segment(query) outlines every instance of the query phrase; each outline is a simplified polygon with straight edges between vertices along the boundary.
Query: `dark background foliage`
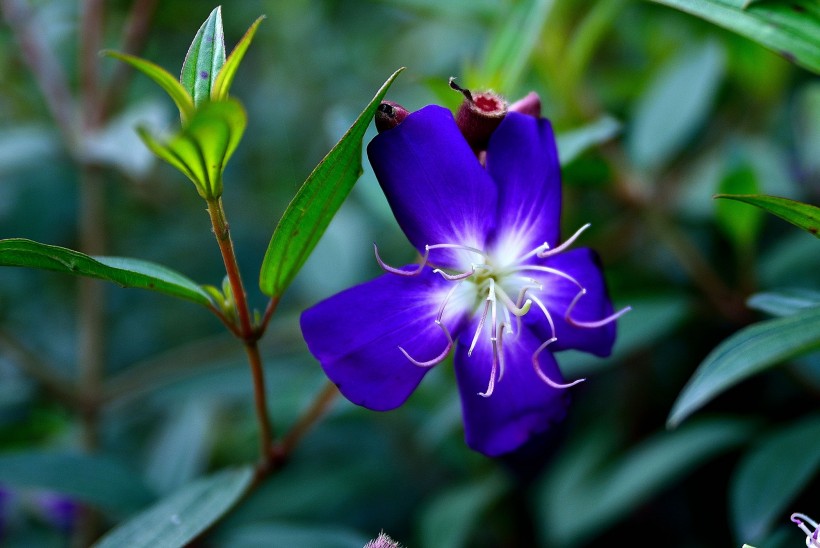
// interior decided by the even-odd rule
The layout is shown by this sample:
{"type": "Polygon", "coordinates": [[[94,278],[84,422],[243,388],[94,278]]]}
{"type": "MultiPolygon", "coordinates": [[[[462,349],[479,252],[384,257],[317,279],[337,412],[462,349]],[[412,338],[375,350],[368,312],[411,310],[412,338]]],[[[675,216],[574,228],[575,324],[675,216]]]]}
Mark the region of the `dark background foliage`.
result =
{"type": "MultiPolygon", "coordinates": [[[[276,221],[304,179],[350,124],[383,81],[399,66],[408,66],[388,95],[412,111],[434,101],[454,106],[460,98],[446,87],[449,75],[476,89],[490,87],[512,99],[535,89],[562,139],[562,154],[586,144],[564,167],[564,233],[591,221],[583,243],[600,251],[614,302],[635,309],[619,322],[620,338],[612,358],[597,359],[565,352],[559,359],[567,377],[589,376],[573,393],[568,418],[519,453],[493,462],[465,448],[452,370],[446,363],[431,373],[405,406],[389,413],[368,412],[340,399],[301,444],[284,470],[270,478],[211,532],[208,542],[219,545],[359,546],[383,529],[406,546],[578,546],[645,541],[668,546],[795,545],[803,539],[787,522],[791,510],[819,516],[816,436],[773,463],[803,478],[788,507],[777,509],[769,541],[745,537],[743,513],[778,496],[762,488],[753,502],[737,494],[737,482],[765,485],[765,478],[741,479],[739,468],[756,446],[818,408],[820,365],[816,352],[746,381],[716,398],[676,430],[666,430],[666,418],[681,389],[710,350],[738,329],[764,317],[746,307],[745,298],[757,291],[797,287],[819,290],[817,240],[747,205],[712,201],[714,192],[777,194],[816,204],[820,198],[820,86],[817,77],[747,39],[662,5],[623,0],[533,2],[454,0],[244,1],[222,7],[229,50],[258,15],[267,14],[231,89],[249,111],[249,128],[226,173],[224,200],[253,307],[265,308],[255,278],[276,221]]],[[[106,476],[97,477],[99,527],[111,526],[145,505],[144,492],[160,498],[211,470],[254,460],[257,436],[251,382],[241,351],[217,320],[188,303],[114,286],[104,288],[104,397],[95,452],[123,467],[143,491],[112,491],[106,476]]],[[[132,76],[97,139],[88,131],[77,140],[98,162],[93,168],[103,188],[104,217],[96,227],[106,254],[144,258],[168,265],[202,283],[220,285],[224,271],[200,200],[186,179],[150,156],[133,134],[137,121],[169,130],[177,124],[171,102],[144,75],[132,76]]],[[[67,454],[82,449],[81,420],[53,385],[70,389],[78,375],[78,280],[51,273],[7,268],[0,271],[0,450],[67,454]],[[59,376],[51,385],[25,373],[42,361],[59,376]]],[[[0,38],[0,235],[82,249],[81,170],[53,118],[7,24],[0,38]]],[[[394,265],[413,257],[367,165],[365,173],[287,294],[263,344],[272,420],[284,432],[323,387],[323,373],[303,346],[297,314],[321,298],[377,275],[372,241],[394,265]]],[[[23,466],[20,472],[0,471],[2,537],[10,545],[61,544],[77,525],[55,526],[40,502],[50,484],[23,466]]],[[[157,5],[141,55],[177,74],[192,36],[213,7],[207,3],[165,0],[157,5]]],[[[72,2],[32,1],[39,37],[53,48],[76,96],[83,97],[78,61],[79,7],[72,2]]],[[[106,2],[104,46],[119,49],[130,1],[106,2]]],[[[100,56],[97,65],[105,78],[116,70],[118,61],[100,56]]],[[[46,463],[59,477],[62,460],[46,463]]]]}

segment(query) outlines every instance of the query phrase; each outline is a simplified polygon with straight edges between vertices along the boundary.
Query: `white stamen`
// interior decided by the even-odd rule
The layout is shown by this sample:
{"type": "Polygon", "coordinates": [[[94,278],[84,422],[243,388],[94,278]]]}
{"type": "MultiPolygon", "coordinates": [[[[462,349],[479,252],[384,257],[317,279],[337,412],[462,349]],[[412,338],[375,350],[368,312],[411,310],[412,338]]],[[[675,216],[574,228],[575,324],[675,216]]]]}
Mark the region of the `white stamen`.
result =
{"type": "Polygon", "coordinates": [[[478,326],[475,332],[470,346],[468,350],[468,357],[471,357],[474,349],[476,345],[487,316],[489,308],[489,299],[485,303],[484,309],[481,315],[478,326]]]}
{"type": "Polygon", "coordinates": [[[499,363],[497,311],[497,305],[494,280],[490,279],[487,301],[490,305],[491,321],[491,335],[490,339],[492,347],[492,361],[491,374],[488,387],[485,392],[479,392],[479,396],[486,397],[491,396],[494,390],[499,363]]]}
{"type": "Polygon", "coordinates": [[[579,228],[569,239],[557,247],[552,249],[546,249],[537,253],[539,258],[546,258],[560,253],[569,248],[582,233],[592,225],[588,223],[579,228]]]}
{"type": "Polygon", "coordinates": [[[439,308],[438,313],[436,319],[437,322],[441,322],[445,308],[455,291],[460,287],[462,282],[458,282],[460,283],[454,285],[448,292],[441,304],[439,308]]]}
{"type": "Polygon", "coordinates": [[[551,339],[557,340],[557,337],[554,323],[552,318],[549,312],[543,302],[536,296],[532,294],[531,298],[536,304],[540,309],[546,318],[551,330],[552,335],[551,339]]]}
{"type": "Polygon", "coordinates": [[[579,289],[583,289],[583,286],[575,278],[564,272],[550,267],[534,265],[522,265],[512,270],[515,271],[523,271],[530,270],[543,272],[555,275],[565,279],[576,285],[579,289]]]}
{"type": "Polygon", "coordinates": [[[441,243],[443,244],[438,244],[426,245],[425,248],[428,253],[430,250],[439,249],[451,249],[468,251],[479,255],[483,258],[487,259],[488,257],[486,253],[476,248],[469,246],[458,244],[441,243]]]}
{"type": "Polygon", "coordinates": [[[475,274],[475,269],[477,265],[473,265],[470,271],[458,274],[449,274],[438,268],[433,270],[433,273],[439,274],[445,279],[449,281],[454,281],[463,280],[475,274]]]}
{"type": "Polygon", "coordinates": [[[554,388],[559,389],[565,389],[585,381],[585,378],[578,379],[570,383],[563,384],[554,381],[542,371],[538,359],[538,355],[549,345],[558,339],[554,337],[542,343],[532,356],[532,360],[535,372],[545,383],[554,388]]]}
{"type": "Polygon", "coordinates": [[[628,306],[600,320],[594,321],[582,321],[571,318],[571,312],[580,298],[586,294],[586,289],[582,288],[574,298],[567,309],[565,316],[565,320],[571,325],[575,327],[586,328],[596,328],[601,327],[616,320],[632,309],[628,306]]]}
{"type": "Polygon", "coordinates": [[[374,242],[374,251],[377,262],[382,269],[386,272],[406,277],[418,276],[422,271],[427,262],[429,254],[429,250],[425,250],[425,254],[423,256],[420,264],[419,264],[417,269],[411,271],[407,271],[392,267],[383,262],[379,254],[377,245],[374,242]]]}
{"type": "Polygon", "coordinates": [[[793,513],[790,518],[793,523],[797,524],[800,529],[807,535],[806,542],[806,546],[813,548],[820,547],[820,540],[818,540],[818,536],[820,536],[820,527],[817,522],[810,518],[806,515],[801,513],[793,513]],[[804,522],[808,522],[814,529],[814,531],[810,530],[805,524],[804,522]]]}
{"type": "Polygon", "coordinates": [[[441,362],[446,358],[453,346],[453,340],[446,326],[440,321],[436,320],[436,324],[443,330],[448,341],[448,343],[444,350],[439,355],[432,359],[422,362],[419,361],[410,356],[406,350],[400,346],[398,348],[404,355],[407,359],[417,366],[427,368],[431,367],[441,362]]]}

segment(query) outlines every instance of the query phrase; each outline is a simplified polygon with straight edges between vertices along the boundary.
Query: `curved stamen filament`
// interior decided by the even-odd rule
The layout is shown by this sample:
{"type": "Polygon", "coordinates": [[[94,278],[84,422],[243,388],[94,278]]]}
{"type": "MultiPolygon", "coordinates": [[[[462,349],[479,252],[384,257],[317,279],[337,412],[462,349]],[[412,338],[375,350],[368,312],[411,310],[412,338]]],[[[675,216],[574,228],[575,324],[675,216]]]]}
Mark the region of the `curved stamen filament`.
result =
{"type": "Polygon", "coordinates": [[[552,274],[567,280],[575,285],[580,289],[584,288],[578,280],[562,271],[550,267],[535,265],[522,265],[511,270],[511,272],[531,270],[552,274]]]}
{"type": "Polygon", "coordinates": [[[557,247],[552,249],[545,249],[537,253],[538,258],[546,258],[560,253],[570,247],[581,234],[591,226],[591,224],[587,223],[580,228],[568,239],[563,243],[557,247]]]}
{"type": "Polygon", "coordinates": [[[462,282],[457,283],[448,292],[442,302],[439,308],[436,318],[436,322],[439,323],[442,321],[443,314],[447,304],[456,290],[460,287],[462,282]]]}
{"type": "Polygon", "coordinates": [[[487,301],[490,305],[491,323],[491,336],[490,338],[492,346],[492,361],[491,374],[487,390],[484,392],[479,392],[479,396],[486,397],[491,396],[494,390],[497,374],[499,367],[499,345],[497,315],[497,304],[495,286],[494,280],[490,279],[487,301]]]}
{"type": "Polygon", "coordinates": [[[448,343],[444,350],[437,356],[430,360],[424,361],[419,361],[410,356],[406,350],[400,346],[398,348],[410,362],[417,366],[427,368],[431,367],[443,361],[447,356],[452,348],[454,343],[449,331],[443,323],[437,319],[435,322],[443,331],[448,341],[448,343]]]}
{"type": "Polygon", "coordinates": [[[416,269],[409,271],[404,270],[389,266],[380,257],[377,245],[374,242],[374,249],[376,260],[380,267],[386,272],[406,277],[411,277],[419,275],[422,271],[427,262],[429,255],[429,250],[426,249],[421,261],[421,262],[416,269]]]}
{"type": "Polygon", "coordinates": [[[496,291],[496,294],[501,300],[509,311],[516,316],[521,317],[525,315],[529,312],[532,302],[528,299],[521,307],[517,306],[503,289],[499,286],[496,291]]]}
{"type": "Polygon", "coordinates": [[[585,381],[585,378],[578,379],[570,383],[559,383],[553,380],[543,372],[538,361],[539,354],[548,346],[557,340],[554,336],[540,345],[538,349],[532,354],[532,360],[535,371],[541,380],[550,386],[557,389],[565,389],[585,381]]]}
{"type": "Polygon", "coordinates": [[[532,294],[531,298],[536,304],[542,312],[547,320],[550,327],[552,336],[551,337],[552,340],[557,340],[556,332],[554,323],[552,318],[549,312],[543,302],[536,296],[532,294]]]}
{"type": "Polygon", "coordinates": [[[793,513],[790,518],[793,523],[797,524],[800,529],[807,535],[806,542],[806,546],[813,547],[820,546],[820,541],[818,541],[818,535],[820,535],[820,526],[813,520],[804,514],[800,513],[793,513]],[[813,532],[808,528],[804,522],[808,522],[811,526],[815,528],[813,532]]]}
{"type": "Polygon", "coordinates": [[[485,303],[477,328],[475,332],[470,346],[468,350],[468,357],[472,357],[472,353],[476,345],[486,319],[489,309],[490,304],[488,299],[485,303]]]}
{"type": "Polygon", "coordinates": [[[425,250],[428,252],[435,249],[451,249],[467,251],[473,253],[480,255],[483,259],[488,259],[487,254],[481,250],[474,247],[458,244],[441,243],[443,244],[434,244],[425,246],[425,250]]]}
{"type": "Polygon", "coordinates": [[[476,265],[472,265],[474,266],[470,270],[463,273],[455,274],[449,274],[438,268],[433,270],[433,273],[441,275],[445,280],[452,281],[463,280],[472,276],[475,272],[476,265]]]}
{"type": "Polygon", "coordinates": [[[594,321],[586,321],[576,320],[571,317],[571,312],[580,298],[586,294],[586,289],[582,288],[580,292],[574,297],[565,314],[565,320],[571,325],[575,327],[586,328],[596,328],[601,327],[616,320],[632,309],[628,306],[600,320],[594,321]]]}

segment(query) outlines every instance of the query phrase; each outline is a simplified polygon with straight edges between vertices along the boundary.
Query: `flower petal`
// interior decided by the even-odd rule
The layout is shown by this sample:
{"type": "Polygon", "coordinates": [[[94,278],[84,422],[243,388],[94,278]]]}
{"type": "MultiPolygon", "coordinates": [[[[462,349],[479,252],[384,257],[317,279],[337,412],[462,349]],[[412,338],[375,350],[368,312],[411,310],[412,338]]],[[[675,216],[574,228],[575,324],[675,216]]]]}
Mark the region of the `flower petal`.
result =
{"type": "MultiPolygon", "coordinates": [[[[409,396],[429,369],[413,364],[399,349],[400,345],[417,361],[431,360],[444,351],[448,343],[446,334],[435,322],[438,311],[451,286],[439,276],[427,269],[415,277],[385,274],[371,281],[346,290],[304,311],[301,317],[302,332],[311,353],[318,359],[327,375],[351,402],[375,410],[389,410],[401,405],[409,396]]],[[[445,311],[443,322],[455,337],[465,314],[453,300],[445,311]]]]}
{"type": "MultiPolygon", "coordinates": [[[[603,326],[594,328],[574,326],[566,320],[567,309],[579,293],[579,287],[565,278],[549,273],[528,271],[527,273],[543,284],[543,290],[532,293],[543,302],[549,312],[555,325],[557,340],[550,348],[554,351],[570,349],[582,350],[603,357],[610,355],[616,336],[616,325],[614,320],[603,326]]],[[[580,297],[570,312],[570,316],[573,320],[593,322],[607,318],[614,312],[609,298],[599,260],[596,253],[588,248],[577,248],[554,256],[540,263],[563,273],[577,280],[582,287],[586,289],[586,294],[580,297]]],[[[540,310],[534,305],[526,318],[527,322],[544,341],[553,335],[540,310]]]]}
{"type": "Polygon", "coordinates": [[[561,188],[560,168],[553,130],[548,120],[511,112],[505,118],[493,134],[488,147],[486,163],[488,171],[498,187],[498,226],[504,229],[497,235],[496,250],[509,255],[509,262],[546,242],[553,246],[557,245],[560,230],[561,188]]]}
{"type": "MultiPolygon", "coordinates": [[[[537,376],[532,363],[532,355],[541,343],[535,335],[525,328],[519,335],[510,335],[503,339],[505,370],[502,379],[496,382],[492,394],[486,397],[478,395],[487,391],[492,365],[492,345],[487,336],[482,338],[468,357],[469,340],[461,339],[456,349],[455,368],[461,398],[466,442],[469,447],[488,456],[495,457],[515,450],[534,436],[547,430],[551,425],[564,417],[569,400],[567,391],[550,387],[537,376]]],[[[539,354],[540,369],[556,382],[561,382],[562,378],[556,362],[550,352],[544,351],[539,354]]],[[[478,320],[474,319],[464,333],[472,333],[476,329],[478,320]]]]}
{"type": "MultiPolygon", "coordinates": [[[[459,244],[483,249],[486,237],[494,225],[496,193],[495,186],[462,136],[450,112],[439,106],[428,106],[411,114],[398,126],[380,134],[368,145],[368,157],[398,222],[412,244],[423,254],[425,245],[445,244],[459,244]]],[[[468,270],[471,263],[479,262],[475,254],[436,249],[429,258],[433,262],[441,265],[468,270]]]]}

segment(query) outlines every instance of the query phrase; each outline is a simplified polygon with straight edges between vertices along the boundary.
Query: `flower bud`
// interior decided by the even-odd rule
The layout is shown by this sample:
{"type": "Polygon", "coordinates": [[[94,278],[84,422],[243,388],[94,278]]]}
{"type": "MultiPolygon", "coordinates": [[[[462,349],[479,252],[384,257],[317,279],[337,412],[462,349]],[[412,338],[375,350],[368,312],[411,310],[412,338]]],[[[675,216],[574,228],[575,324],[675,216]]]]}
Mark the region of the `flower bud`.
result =
{"type": "Polygon", "coordinates": [[[536,92],[531,92],[511,105],[508,110],[511,112],[517,112],[537,118],[541,117],[541,103],[540,98],[536,92]]]}
{"type": "Polygon", "coordinates": [[[393,128],[397,126],[409,115],[409,111],[397,103],[390,101],[382,101],[377,110],[375,116],[375,124],[378,132],[380,133],[393,128]]]}
{"type": "Polygon", "coordinates": [[[500,96],[490,91],[474,93],[455,84],[454,78],[450,78],[449,83],[450,87],[462,93],[465,98],[456,115],[456,122],[463,135],[474,151],[479,152],[486,149],[490,136],[504,118],[508,110],[506,101],[500,96]]]}

